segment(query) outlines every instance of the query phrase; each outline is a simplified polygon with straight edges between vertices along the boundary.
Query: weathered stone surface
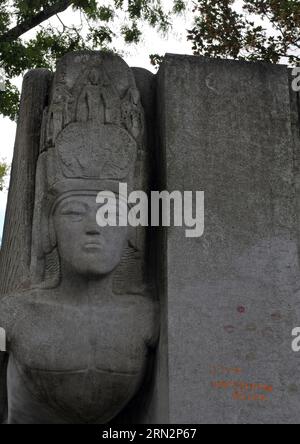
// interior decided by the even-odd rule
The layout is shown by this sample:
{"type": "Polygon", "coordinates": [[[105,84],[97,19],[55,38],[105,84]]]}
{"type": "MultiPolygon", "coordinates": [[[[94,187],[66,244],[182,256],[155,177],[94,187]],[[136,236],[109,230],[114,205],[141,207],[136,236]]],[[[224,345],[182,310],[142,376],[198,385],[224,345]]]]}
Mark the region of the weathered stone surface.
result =
{"type": "Polygon", "coordinates": [[[32,223],[35,191],[35,174],[40,145],[40,134],[43,111],[47,103],[52,74],[48,70],[41,69],[28,72],[24,78],[23,84],[13,162],[12,167],[4,230],[0,255],[0,299],[3,294],[13,291],[29,279],[29,274],[31,251],[32,223]]]}
{"type": "Polygon", "coordinates": [[[161,343],[167,350],[168,372],[160,383],[168,386],[168,420],[172,423],[299,423],[299,356],[291,352],[291,331],[300,321],[298,248],[299,232],[297,224],[296,188],[297,170],[294,163],[299,147],[295,131],[295,107],[292,122],[288,72],[284,66],[215,60],[195,57],[167,55],[159,74],[158,90],[160,117],[161,148],[166,160],[165,182],[168,190],[205,190],[205,235],[198,239],[185,239],[184,228],[170,228],[165,243],[165,300],[161,302],[165,313],[165,324],[161,330],[161,343]],[[234,400],[234,389],[230,384],[237,381],[247,384],[263,384],[273,388],[272,392],[247,386],[246,394],[258,393],[267,396],[265,401],[234,400]],[[225,380],[230,386],[219,388],[214,383],[225,380]]]}
{"type": "MultiPolygon", "coordinates": [[[[41,133],[41,145],[37,168],[31,254],[31,285],[25,292],[15,292],[2,299],[0,307],[0,324],[7,332],[9,360],[7,370],[8,424],[22,423],[29,424],[106,423],[117,417],[138,394],[148,377],[147,372],[158,337],[157,306],[153,289],[148,287],[145,270],[149,268],[147,238],[143,229],[109,226],[100,229],[96,216],[99,209],[96,197],[100,191],[118,192],[120,182],[125,182],[130,190],[139,189],[149,182],[147,144],[144,113],[133,73],[120,57],[107,53],[80,52],[68,55],[59,62],[52,87],[50,104],[44,111],[41,133]]],[[[2,416],[6,406],[1,384],[2,416]]]]}
{"type": "MultiPolygon", "coordinates": [[[[163,339],[160,343],[159,348],[159,353],[155,353],[154,362],[149,366],[147,391],[144,389],[138,404],[139,408],[138,413],[135,409],[130,422],[138,422],[143,424],[168,423],[168,406],[167,351],[166,347],[165,336],[162,335],[163,339]]],[[[133,68],[137,86],[141,93],[141,98],[145,113],[147,124],[147,146],[150,146],[149,154],[151,158],[148,164],[152,167],[148,172],[150,173],[150,179],[148,185],[149,190],[157,190],[164,189],[163,182],[163,178],[164,162],[161,156],[162,153],[159,146],[158,124],[159,120],[157,113],[160,109],[160,103],[161,97],[157,97],[157,77],[145,69],[137,68],[133,68]]],[[[166,311],[164,305],[164,299],[165,293],[163,283],[163,276],[164,256],[162,247],[163,243],[164,230],[157,228],[151,229],[147,230],[148,236],[151,240],[148,254],[149,262],[153,266],[147,270],[148,278],[150,281],[154,282],[157,289],[157,298],[162,309],[160,312],[161,319],[158,320],[160,327],[164,330],[167,324],[166,311]]]]}

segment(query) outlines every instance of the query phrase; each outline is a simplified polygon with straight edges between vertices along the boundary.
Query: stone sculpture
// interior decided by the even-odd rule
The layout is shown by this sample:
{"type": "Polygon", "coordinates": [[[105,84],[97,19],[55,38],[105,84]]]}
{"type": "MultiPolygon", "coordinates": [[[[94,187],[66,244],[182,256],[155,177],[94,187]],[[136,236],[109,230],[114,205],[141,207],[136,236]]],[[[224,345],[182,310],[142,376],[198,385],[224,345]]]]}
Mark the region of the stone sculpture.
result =
{"type": "Polygon", "coordinates": [[[27,288],[3,296],[0,300],[0,326],[6,330],[7,340],[8,364],[2,353],[0,375],[7,375],[7,384],[2,377],[0,404],[3,420],[11,424],[68,423],[108,423],[122,411],[141,389],[149,364],[149,357],[157,344],[158,334],[157,304],[154,291],[150,290],[145,278],[146,250],[146,236],[144,231],[126,227],[98,227],[96,220],[98,205],[95,198],[100,191],[118,192],[119,182],[127,183],[129,190],[145,188],[147,181],[147,149],[145,141],[145,116],[132,70],[119,57],[106,53],[75,53],[65,57],[59,62],[52,86],[49,106],[45,109],[41,131],[41,146],[37,166],[31,254],[31,280],[27,288]]]}

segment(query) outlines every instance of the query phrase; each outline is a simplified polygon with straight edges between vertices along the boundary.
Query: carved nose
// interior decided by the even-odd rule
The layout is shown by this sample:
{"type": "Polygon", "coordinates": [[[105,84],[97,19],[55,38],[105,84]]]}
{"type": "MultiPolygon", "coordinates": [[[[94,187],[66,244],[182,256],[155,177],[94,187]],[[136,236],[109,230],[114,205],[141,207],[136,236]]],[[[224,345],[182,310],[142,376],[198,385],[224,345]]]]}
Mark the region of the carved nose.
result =
{"type": "Polygon", "coordinates": [[[95,236],[96,235],[100,235],[100,230],[96,229],[89,228],[86,230],[86,234],[89,235],[95,236]]]}
{"type": "Polygon", "coordinates": [[[95,221],[88,223],[85,230],[87,235],[96,236],[101,234],[100,229],[97,224],[96,224],[95,221]]]}
{"type": "Polygon", "coordinates": [[[97,223],[96,219],[96,215],[94,213],[90,213],[86,220],[86,224],[85,231],[87,235],[89,235],[96,236],[101,234],[100,229],[100,228],[97,223]]]}

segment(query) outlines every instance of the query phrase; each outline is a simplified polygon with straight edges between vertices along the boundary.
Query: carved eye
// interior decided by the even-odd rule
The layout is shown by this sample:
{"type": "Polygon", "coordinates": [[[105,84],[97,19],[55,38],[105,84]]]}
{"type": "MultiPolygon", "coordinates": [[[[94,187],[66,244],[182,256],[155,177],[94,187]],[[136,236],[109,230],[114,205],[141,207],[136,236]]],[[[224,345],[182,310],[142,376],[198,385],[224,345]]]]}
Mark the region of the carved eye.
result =
{"type": "Polygon", "coordinates": [[[86,215],[87,211],[85,207],[83,206],[66,206],[62,208],[60,212],[60,215],[69,217],[73,219],[80,220],[86,215]]]}
{"type": "Polygon", "coordinates": [[[70,210],[69,211],[65,211],[61,214],[65,215],[76,216],[80,216],[85,214],[86,213],[82,211],[70,210]]]}

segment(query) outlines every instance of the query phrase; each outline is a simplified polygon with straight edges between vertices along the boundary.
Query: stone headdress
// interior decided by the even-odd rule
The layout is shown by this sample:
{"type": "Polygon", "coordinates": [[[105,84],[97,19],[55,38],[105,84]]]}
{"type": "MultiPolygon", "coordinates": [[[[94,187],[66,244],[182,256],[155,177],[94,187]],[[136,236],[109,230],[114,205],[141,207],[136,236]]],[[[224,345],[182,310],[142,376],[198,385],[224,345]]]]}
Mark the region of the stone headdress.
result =
{"type": "MultiPolygon", "coordinates": [[[[67,55],[59,63],[53,82],[50,103],[44,114],[41,142],[41,153],[38,160],[36,186],[36,198],[33,231],[32,263],[31,267],[33,282],[56,286],[59,276],[59,259],[55,241],[51,228],[51,212],[56,201],[66,193],[83,194],[105,190],[118,192],[120,182],[127,183],[129,192],[134,189],[145,189],[147,180],[145,173],[144,114],[132,70],[117,56],[107,53],[84,52],[67,55]]],[[[136,232],[131,238],[128,248],[124,253],[126,257],[124,264],[132,268],[133,280],[136,286],[139,279],[137,275],[138,262],[141,266],[144,235],[137,236],[136,232]]],[[[128,281],[129,270],[122,272],[128,281]]],[[[116,279],[123,279],[120,275],[116,279]]]]}

